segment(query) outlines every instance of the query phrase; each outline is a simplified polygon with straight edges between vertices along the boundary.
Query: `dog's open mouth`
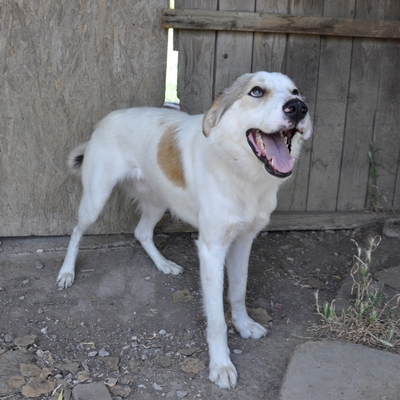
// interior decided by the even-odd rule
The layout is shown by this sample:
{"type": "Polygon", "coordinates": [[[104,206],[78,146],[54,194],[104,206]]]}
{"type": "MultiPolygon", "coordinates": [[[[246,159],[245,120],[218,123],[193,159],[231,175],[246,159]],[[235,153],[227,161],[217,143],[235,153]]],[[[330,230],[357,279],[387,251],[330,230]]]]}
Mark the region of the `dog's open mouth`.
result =
{"type": "Polygon", "coordinates": [[[253,129],[248,130],[246,134],[248,142],[254,153],[264,164],[266,170],[271,174],[279,178],[283,178],[291,175],[293,168],[294,160],[291,156],[291,141],[297,131],[296,129],[281,130],[281,131],[275,133],[267,134],[257,129],[253,128],[253,129]]]}

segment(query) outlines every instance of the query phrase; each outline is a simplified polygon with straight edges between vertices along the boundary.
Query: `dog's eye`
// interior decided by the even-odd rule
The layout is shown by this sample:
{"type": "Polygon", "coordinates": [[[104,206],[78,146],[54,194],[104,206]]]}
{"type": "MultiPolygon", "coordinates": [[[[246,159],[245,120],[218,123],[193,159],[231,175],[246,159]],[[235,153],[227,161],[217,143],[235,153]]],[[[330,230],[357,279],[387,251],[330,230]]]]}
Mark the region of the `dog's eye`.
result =
{"type": "Polygon", "coordinates": [[[252,88],[250,92],[249,93],[250,96],[254,97],[259,98],[263,96],[265,92],[264,91],[261,87],[257,86],[253,88],[252,88]]]}
{"type": "Polygon", "coordinates": [[[292,94],[298,96],[299,94],[299,93],[298,89],[294,89],[292,92],[292,94]]]}

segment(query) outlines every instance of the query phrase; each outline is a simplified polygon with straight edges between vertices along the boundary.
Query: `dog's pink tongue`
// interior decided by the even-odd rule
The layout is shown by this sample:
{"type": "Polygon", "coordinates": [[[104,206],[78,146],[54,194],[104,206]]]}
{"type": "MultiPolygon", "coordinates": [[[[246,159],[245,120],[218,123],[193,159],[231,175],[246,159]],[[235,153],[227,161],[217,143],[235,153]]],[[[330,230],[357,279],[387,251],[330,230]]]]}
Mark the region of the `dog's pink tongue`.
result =
{"type": "Polygon", "coordinates": [[[278,134],[272,135],[263,135],[263,141],[265,146],[266,152],[266,156],[269,162],[274,168],[276,170],[280,172],[285,173],[292,171],[294,164],[294,160],[291,156],[283,138],[278,134]]]}

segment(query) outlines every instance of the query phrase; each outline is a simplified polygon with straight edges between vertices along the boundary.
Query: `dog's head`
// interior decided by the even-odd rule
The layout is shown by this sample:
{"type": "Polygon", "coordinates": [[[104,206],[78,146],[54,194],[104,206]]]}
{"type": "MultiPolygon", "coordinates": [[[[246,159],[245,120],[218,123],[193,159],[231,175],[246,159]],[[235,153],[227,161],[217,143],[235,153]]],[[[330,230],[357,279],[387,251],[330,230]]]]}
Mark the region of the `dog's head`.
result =
{"type": "Polygon", "coordinates": [[[299,154],[302,141],[311,137],[312,131],[312,124],[307,107],[294,83],[285,75],[279,73],[258,72],[251,74],[246,74],[240,77],[216,99],[203,119],[203,131],[206,136],[212,137],[228,151],[238,161],[246,155],[251,154],[257,164],[263,166],[272,175],[279,178],[283,178],[291,175],[295,159],[299,154]]]}

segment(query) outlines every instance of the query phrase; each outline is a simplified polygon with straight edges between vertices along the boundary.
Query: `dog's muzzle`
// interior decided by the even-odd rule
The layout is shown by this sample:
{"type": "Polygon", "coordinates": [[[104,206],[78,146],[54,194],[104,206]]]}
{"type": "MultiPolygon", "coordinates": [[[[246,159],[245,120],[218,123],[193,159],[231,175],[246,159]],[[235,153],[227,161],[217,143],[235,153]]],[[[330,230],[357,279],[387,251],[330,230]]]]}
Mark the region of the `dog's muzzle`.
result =
{"type": "Polygon", "coordinates": [[[294,160],[291,154],[292,139],[297,132],[304,133],[298,126],[299,122],[303,120],[308,114],[308,107],[304,102],[297,98],[290,100],[284,104],[282,109],[284,113],[290,121],[290,124],[293,128],[281,130],[277,132],[267,133],[263,132],[259,129],[255,128],[249,129],[246,133],[247,139],[249,144],[257,158],[264,163],[265,169],[272,175],[280,178],[284,178],[290,176],[292,172],[294,164],[294,160]]]}

